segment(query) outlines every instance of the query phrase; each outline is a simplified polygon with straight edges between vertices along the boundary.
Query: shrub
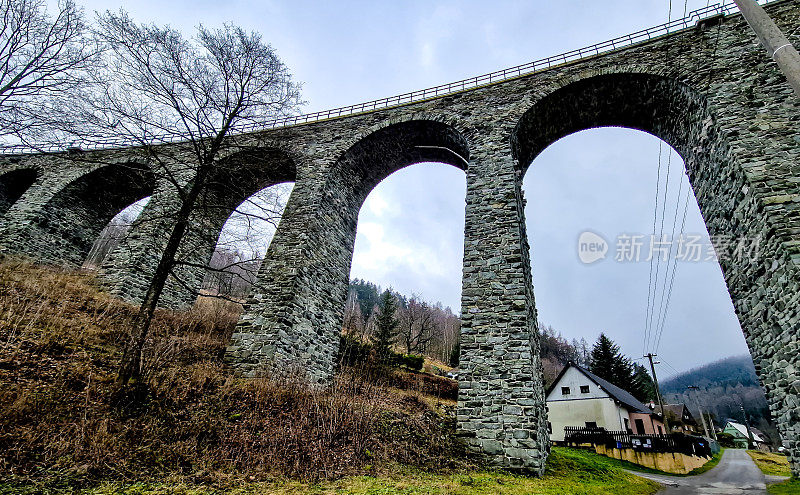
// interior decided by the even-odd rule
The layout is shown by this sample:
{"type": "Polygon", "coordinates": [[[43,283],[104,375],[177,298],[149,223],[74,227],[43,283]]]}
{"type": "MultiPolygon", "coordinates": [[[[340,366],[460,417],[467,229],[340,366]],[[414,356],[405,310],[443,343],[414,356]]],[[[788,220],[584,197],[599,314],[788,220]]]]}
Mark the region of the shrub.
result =
{"type": "MultiPolygon", "coordinates": [[[[373,343],[363,342],[349,335],[341,334],[340,338],[339,353],[336,361],[342,366],[358,367],[368,364],[377,365],[377,351],[373,343]]],[[[405,354],[399,353],[389,350],[384,364],[395,366],[404,366],[415,371],[419,371],[423,368],[425,360],[425,356],[410,354],[405,354]]]]}
{"type": "Polygon", "coordinates": [[[721,446],[727,448],[735,448],[734,438],[732,434],[727,433],[723,432],[719,432],[717,435],[717,439],[720,445],[721,446]]]}
{"type": "Polygon", "coordinates": [[[405,366],[415,371],[420,371],[424,364],[425,359],[424,356],[418,355],[408,354],[403,355],[399,355],[398,360],[398,364],[405,366]]]}
{"type": "Polygon", "coordinates": [[[341,334],[337,361],[340,366],[346,366],[353,367],[362,365],[366,363],[371,363],[375,361],[374,349],[370,343],[366,343],[347,335],[341,334]]]}

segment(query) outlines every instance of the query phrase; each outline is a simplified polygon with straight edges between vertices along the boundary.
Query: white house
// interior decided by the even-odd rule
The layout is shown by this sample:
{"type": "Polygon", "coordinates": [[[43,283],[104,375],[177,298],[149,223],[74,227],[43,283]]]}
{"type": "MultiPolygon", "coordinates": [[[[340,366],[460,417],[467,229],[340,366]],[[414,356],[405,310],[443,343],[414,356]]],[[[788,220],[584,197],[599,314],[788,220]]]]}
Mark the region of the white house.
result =
{"type": "Polygon", "coordinates": [[[626,391],[595,375],[580,366],[569,364],[559,375],[546,393],[551,441],[564,441],[564,426],[581,427],[601,427],[611,431],[628,431],[639,434],[663,433],[663,424],[647,407],[626,391]]]}

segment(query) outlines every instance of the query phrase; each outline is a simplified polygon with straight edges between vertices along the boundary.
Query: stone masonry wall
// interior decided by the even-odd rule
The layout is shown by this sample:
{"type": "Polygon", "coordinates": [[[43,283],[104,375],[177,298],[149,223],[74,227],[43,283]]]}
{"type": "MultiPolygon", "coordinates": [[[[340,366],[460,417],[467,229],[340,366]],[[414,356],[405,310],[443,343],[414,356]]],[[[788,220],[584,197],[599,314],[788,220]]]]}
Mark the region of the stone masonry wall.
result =
{"type": "Polygon", "coordinates": [[[461,355],[457,414],[459,433],[468,444],[490,456],[494,464],[504,467],[530,470],[539,474],[543,473],[549,446],[536,318],[534,310],[520,176],[517,172],[508,144],[494,136],[475,146],[467,174],[467,196],[462,297],[461,355]]]}
{"type": "MultiPolygon", "coordinates": [[[[543,149],[567,134],[598,126],[623,126],[647,131],[670,143],[681,155],[710,234],[717,240],[718,254],[729,291],[795,474],[800,475],[800,183],[800,102],[741,17],[734,15],[650,41],[495,84],[390,109],[239,136],[244,145],[283,150],[296,164],[297,182],[226,356],[235,372],[249,377],[273,370],[302,370],[311,380],[324,382],[331,377],[341,323],[358,212],[365,197],[378,182],[403,166],[424,161],[442,161],[466,169],[468,181],[462,307],[463,324],[458,427],[467,442],[498,465],[541,472],[548,450],[535,312],[520,187],[525,171],[543,149]],[[762,240],[756,253],[738,252],[733,241],[745,238],[762,240]]],[[[0,162],[0,179],[22,159],[42,173],[2,218],[0,244],[4,252],[37,252],[51,258],[62,257],[58,229],[35,230],[48,202],[94,168],[67,166],[60,177],[46,161],[53,157],[24,157],[0,162]]],[[[800,2],[785,0],[769,4],[767,10],[793,41],[797,42],[800,2]]],[[[58,214],[58,224],[71,219],[58,214]]]]}
{"type": "Polygon", "coordinates": [[[12,159],[0,165],[0,169],[17,161],[17,165],[36,172],[37,178],[6,211],[0,223],[0,252],[20,254],[51,264],[74,268],[81,267],[100,232],[117,212],[153,191],[152,177],[147,167],[118,156],[105,156],[101,163],[88,156],[81,160],[55,155],[45,155],[12,159]]]}

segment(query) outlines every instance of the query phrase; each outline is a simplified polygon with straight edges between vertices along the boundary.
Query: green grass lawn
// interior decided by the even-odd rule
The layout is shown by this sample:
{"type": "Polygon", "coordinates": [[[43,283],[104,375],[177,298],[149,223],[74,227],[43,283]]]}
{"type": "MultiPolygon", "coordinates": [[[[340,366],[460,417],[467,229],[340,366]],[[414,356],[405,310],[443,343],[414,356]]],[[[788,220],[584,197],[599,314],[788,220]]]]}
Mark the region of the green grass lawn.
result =
{"type": "Polygon", "coordinates": [[[324,495],[348,494],[365,495],[465,495],[491,494],[512,495],[534,494],[551,495],[647,495],[655,493],[659,488],[657,484],[623,471],[614,460],[586,451],[562,448],[553,448],[545,477],[539,478],[511,474],[499,471],[478,471],[449,474],[434,474],[398,466],[394,471],[381,476],[358,476],[314,484],[285,480],[233,483],[227,487],[210,487],[163,483],[147,484],[106,483],[96,487],[79,491],[38,487],[0,484],[0,494],[71,493],[86,495],[238,495],[261,494],[290,495],[301,494],[324,495]]]}
{"type": "Polygon", "coordinates": [[[678,474],[657,470],[629,462],[612,458],[607,458],[608,461],[620,469],[652,474],[665,475],[679,477],[699,475],[713,469],[719,463],[725,449],[721,449],[718,453],[713,456],[707,463],[702,466],[697,468],[686,474],[678,474]]]}
{"type": "MultiPolygon", "coordinates": [[[[755,450],[748,450],[747,452],[751,457],[759,468],[765,475],[780,476],[791,476],[791,472],[788,460],[785,455],[776,453],[767,453],[755,450]]],[[[800,494],[800,480],[794,479],[785,482],[768,485],[767,489],[770,494],[777,495],[796,495],[800,494]]]]}
{"type": "Polygon", "coordinates": [[[796,495],[800,494],[800,480],[795,479],[785,482],[776,484],[768,485],[766,490],[772,495],[796,495]]]}
{"type": "Polygon", "coordinates": [[[783,454],[762,452],[755,450],[746,451],[765,475],[786,476],[791,476],[791,471],[787,457],[783,454]]]}

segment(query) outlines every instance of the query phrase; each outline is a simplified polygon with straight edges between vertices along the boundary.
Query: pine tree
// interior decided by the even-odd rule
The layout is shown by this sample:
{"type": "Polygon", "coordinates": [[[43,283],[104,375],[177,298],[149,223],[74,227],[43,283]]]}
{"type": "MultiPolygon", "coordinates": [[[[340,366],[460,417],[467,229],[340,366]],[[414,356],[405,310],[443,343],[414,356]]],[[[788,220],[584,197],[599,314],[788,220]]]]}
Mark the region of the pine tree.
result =
{"type": "Polygon", "coordinates": [[[449,365],[455,367],[459,366],[460,360],[460,342],[457,340],[451,351],[449,358],[449,365]]]}
{"type": "Polygon", "coordinates": [[[602,332],[591,351],[589,370],[596,375],[608,381],[617,386],[630,391],[631,386],[634,381],[634,369],[629,359],[621,353],[618,345],[617,345],[602,332]]]}
{"type": "Polygon", "coordinates": [[[616,368],[615,364],[619,357],[619,347],[614,344],[615,343],[602,332],[592,349],[590,356],[589,370],[596,375],[613,383],[614,373],[616,368]]]}
{"type": "Polygon", "coordinates": [[[399,322],[395,317],[397,306],[397,302],[395,296],[388,289],[381,294],[379,305],[379,310],[375,322],[376,328],[375,332],[372,336],[372,341],[377,351],[378,359],[382,362],[386,362],[389,355],[390,347],[394,342],[396,335],[396,328],[399,322]]]}
{"type": "Polygon", "coordinates": [[[633,377],[631,389],[629,390],[636,398],[645,403],[657,399],[654,381],[645,367],[638,363],[633,363],[633,377]]]}

